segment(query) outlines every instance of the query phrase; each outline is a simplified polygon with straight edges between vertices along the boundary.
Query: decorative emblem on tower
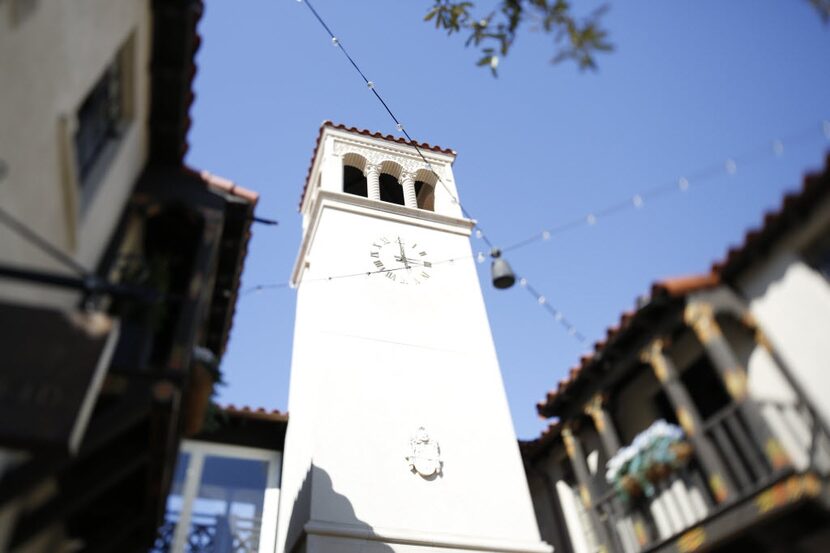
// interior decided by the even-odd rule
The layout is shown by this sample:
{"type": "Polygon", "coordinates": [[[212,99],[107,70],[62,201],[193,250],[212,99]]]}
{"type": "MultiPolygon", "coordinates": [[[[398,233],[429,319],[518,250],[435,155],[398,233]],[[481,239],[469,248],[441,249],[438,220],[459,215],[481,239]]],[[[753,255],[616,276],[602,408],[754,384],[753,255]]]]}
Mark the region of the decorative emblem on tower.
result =
{"type": "Polygon", "coordinates": [[[441,474],[442,467],[443,463],[440,459],[440,448],[436,440],[432,439],[424,427],[419,427],[418,429],[410,440],[410,455],[406,459],[412,471],[425,478],[430,478],[441,474]]]}

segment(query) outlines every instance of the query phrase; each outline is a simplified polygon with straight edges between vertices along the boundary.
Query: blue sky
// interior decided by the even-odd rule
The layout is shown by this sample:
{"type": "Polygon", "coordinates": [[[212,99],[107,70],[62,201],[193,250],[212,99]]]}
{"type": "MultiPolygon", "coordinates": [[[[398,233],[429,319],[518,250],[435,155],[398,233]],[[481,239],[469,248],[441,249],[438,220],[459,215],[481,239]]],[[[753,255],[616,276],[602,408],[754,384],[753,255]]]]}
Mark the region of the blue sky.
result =
{"type": "MultiPolygon", "coordinates": [[[[787,192],[798,187],[805,171],[820,168],[830,144],[821,123],[830,117],[830,31],[805,0],[665,1],[628,0],[613,2],[605,21],[617,51],[599,59],[599,72],[583,74],[572,65],[549,65],[553,52],[548,36],[526,31],[500,66],[498,80],[474,65],[478,53],[422,21],[431,0],[317,0],[313,3],[416,140],[455,149],[459,153],[454,170],[461,200],[496,244],[506,245],[633,197],[644,190],[688,176],[690,187],[573,229],[509,254],[508,261],[589,339],[583,345],[573,338],[519,286],[503,292],[490,288],[488,263],[480,265],[480,277],[518,436],[534,438],[544,426],[534,406],[656,279],[704,272],[787,192]],[[704,182],[692,176],[709,167],[723,167],[733,157],[738,165],[732,176],[724,169],[704,182]],[[773,140],[783,141],[783,155],[773,155],[773,140]],[[739,157],[745,151],[758,152],[750,161],[739,157]]],[[[208,1],[203,19],[187,163],[223,176],[262,194],[257,214],[280,220],[279,227],[254,226],[242,287],[287,282],[299,246],[301,229],[297,206],[320,123],[325,120],[396,134],[394,124],[304,5],[293,0],[246,0],[245,4],[208,1]]],[[[240,297],[223,369],[227,385],[220,389],[219,402],[286,409],[295,299],[293,289],[273,289],[240,297]]],[[[586,13],[599,3],[579,0],[574,9],[586,13]]],[[[475,251],[486,248],[474,238],[475,251]]]]}

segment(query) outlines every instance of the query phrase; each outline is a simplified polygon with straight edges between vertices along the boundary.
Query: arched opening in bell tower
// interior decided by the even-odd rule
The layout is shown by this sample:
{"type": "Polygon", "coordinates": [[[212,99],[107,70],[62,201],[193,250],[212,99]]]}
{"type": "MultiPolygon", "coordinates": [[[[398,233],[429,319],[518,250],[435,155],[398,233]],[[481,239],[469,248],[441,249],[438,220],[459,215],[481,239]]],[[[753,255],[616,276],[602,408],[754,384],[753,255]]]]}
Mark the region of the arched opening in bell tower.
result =
{"type": "Polygon", "coordinates": [[[360,169],[348,165],[344,167],[344,174],[343,191],[348,194],[350,194],[367,197],[367,178],[360,169]]]}
{"type": "Polygon", "coordinates": [[[415,190],[418,208],[423,210],[434,211],[435,189],[437,182],[437,178],[434,172],[424,169],[420,169],[416,174],[415,190]]]}
{"type": "Polygon", "coordinates": [[[344,156],[343,179],[343,192],[364,197],[368,197],[368,193],[367,178],[364,173],[366,162],[364,158],[356,154],[348,154],[344,156]]]}
{"type": "Polygon", "coordinates": [[[381,164],[380,185],[380,200],[386,202],[401,205],[405,205],[405,199],[403,187],[399,180],[402,171],[402,167],[393,161],[385,161],[381,164]]]}
{"type": "Polygon", "coordinates": [[[405,205],[403,188],[398,179],[389,174],[383,173],[380,176],[380,195],[382,201],[401,205],[405,205]]]}

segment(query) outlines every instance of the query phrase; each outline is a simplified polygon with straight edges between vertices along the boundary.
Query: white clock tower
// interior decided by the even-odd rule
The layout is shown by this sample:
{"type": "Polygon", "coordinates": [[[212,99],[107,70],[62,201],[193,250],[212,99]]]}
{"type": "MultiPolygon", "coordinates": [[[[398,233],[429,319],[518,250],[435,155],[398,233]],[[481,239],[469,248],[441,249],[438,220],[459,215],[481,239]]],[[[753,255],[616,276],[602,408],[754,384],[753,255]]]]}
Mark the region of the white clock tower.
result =
{"type": "Polygon", "coordinates": [[[455,152],[419,143],[427,164],[406,141],[325,122],[321,129],[301,204],[304,234],[292,279],[298,291],[289,403],[290,421],[286,440],[278,529],[278,553],[505,551],[538,553],[552,551],[540,538],[501,378],[469,240],[473,222],[461,216],[452,170],[455,152]]]}

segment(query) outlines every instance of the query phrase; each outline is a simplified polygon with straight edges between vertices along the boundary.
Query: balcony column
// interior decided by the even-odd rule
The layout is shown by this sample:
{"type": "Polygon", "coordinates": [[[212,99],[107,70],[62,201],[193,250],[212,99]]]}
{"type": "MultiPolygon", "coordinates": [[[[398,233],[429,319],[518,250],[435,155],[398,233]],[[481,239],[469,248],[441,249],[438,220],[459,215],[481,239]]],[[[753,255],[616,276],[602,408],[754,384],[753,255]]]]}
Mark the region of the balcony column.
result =
{"type": "MultiPolygon", "coordinates": [[[[702,344],[707,356],[721,377],[728,393],[739,409],[752,434],[757,443],[762,445],[767,461],[774,470],[782,469],[791,465],[789,457],[778,440],[774,436],[762,418],[760,413],[753,401],[748,396],[748,380],[746,368],[743,367],[723,334],[715,316],[712,304],[701,301],[693,301],[687,304],[684,313],[684,321],[691,327],[702,344]]],[[[747,451],[746,454],[751,456],[753,452],[747,451]]]]}
{"type": "MultiPolygon", "coordinates": [[[[592,479],[581,443],[574,435],[570,425],[563,428],[561,433],[566,451],[578,483],[580,499],[589,515],[596,532],[596,538],[601,551],[609,551],[609,541],[607,529],[600,518],[599,509],[595,509],[595,502],[598,497],[592,479]]],[[[607,517],[609,513],[602,513],[607,517]]]]}
{"type": "Polygon", "coordinates": [[[681,381],[674,363],[663,353],[663,343],[661,339],[655,339],[641,354],[642,361],[650,365],[674,409],[678,420],[688,439],[692,442],[696,455],[706,474],[710,488],[718,504],[735,497],[735,488],[721,459],[711,443],[700,432],[703,426],[702,420],[696,407],[681,381]]]}
{"type": "Polygon", "coordinates": [[[405,206],[413,208],[417,208],[417,200],[415,188],[415,178],[414,174],[408,171],[403,171],[401,174],[401,180],[404,196],[405,206]]]}
{"type": "Polygon", "coordinates": [[[364,174],[367,179],[367,198],[375,200],[380,200],[380,184],[379,180],[380,174],[380,164],[368,163],[367,164],[364,170],[364,174]]]}
{"type": "Polygon", "coordinates": [[[595,427],[599,435],[607,457],[610,458],[621,448],[621,443],[618,434],[610,416],[605,406],[606,397],[602,394],[597,394],[585,405],[584,412],[592,418],[595,427]]]}
{"type": "MultiPolygon", "coordinates": [[[[584,406],[584,412],[590,416],[599,435],[607,459],[612,458],[622,447],[618,432],[614,426],[612,418],[606,407],[607,395],[598,393],[584,406]]],[[[651,539],[647,526],[641,513],[635,510],[628,513],[633,521],[636,539],[640,546],[644,547],[651,539]]],[[[615,515],[622,518],[627,515],[617,501],[612,501],[611,507],[615,515]]]]}

